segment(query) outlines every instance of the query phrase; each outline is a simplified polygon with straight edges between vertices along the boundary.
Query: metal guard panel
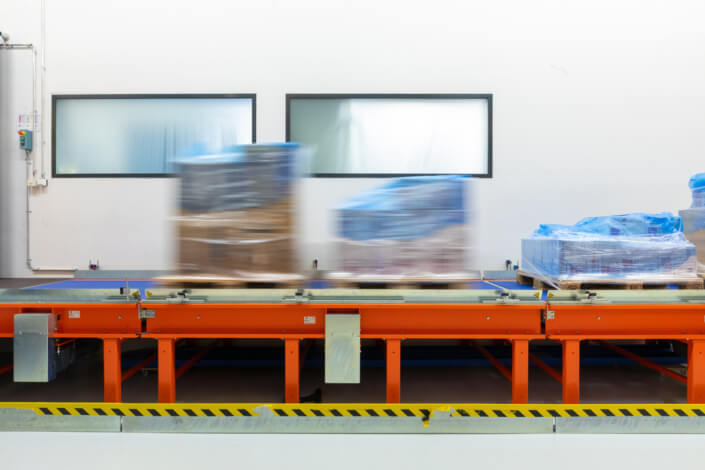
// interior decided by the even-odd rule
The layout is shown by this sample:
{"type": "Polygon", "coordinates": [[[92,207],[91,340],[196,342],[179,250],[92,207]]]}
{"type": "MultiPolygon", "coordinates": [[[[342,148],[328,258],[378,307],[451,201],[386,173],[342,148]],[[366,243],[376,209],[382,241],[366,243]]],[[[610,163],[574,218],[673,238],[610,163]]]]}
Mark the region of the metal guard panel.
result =
{"type": "Polygon", "coordinates": [[[56,304],[61,303],[72,304],[105,303],[127,304],[139,302],[139,290],[130,289],[129,295],[119,293],[118,289],[0,289],[0,304],[6,303],[11,304],[21,303],[28,304],[56,304]]]}
{"type": "Polygon", "coordinates": [[[632,304],[636,305],[645,304],[705,304],[705,291],[696,289],[657,289],[651,290],[565,290],[549,291],[547,299],[548,304],[557,305],[624,304],[632,304]]]}
{"type": "Polygon", "coordinates": [[[190,289],[181,291],[172,289],[156,289],[148,291],[143,303],[212,303],[216,304],[261,303],[338,304],[505,304],[542,305],[541,290],[470,290],[426,289],[307,289],[298,291],[294,289],[190,289]]]}

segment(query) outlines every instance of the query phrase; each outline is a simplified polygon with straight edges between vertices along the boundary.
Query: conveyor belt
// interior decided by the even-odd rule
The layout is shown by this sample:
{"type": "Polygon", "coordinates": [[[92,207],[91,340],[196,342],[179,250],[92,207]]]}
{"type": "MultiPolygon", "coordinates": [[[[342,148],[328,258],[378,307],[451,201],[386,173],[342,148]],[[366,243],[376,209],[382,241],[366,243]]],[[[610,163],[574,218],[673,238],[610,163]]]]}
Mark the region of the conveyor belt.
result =
{"type": "Polygon", "coordinates": [[[182,339],[270,338],[284,341],[286,402],[298,402],[300,341],[326,338],[326,316],[344,314],[359,317],[359,338],[383,341],[386,347],[387,402],[395,403],[401,400],[401,342],[410,339],[448,339],[463,340],[482,348],[472,341],[488,339],[507,341],[512,345],[512,369],[495,361],[503,375],[511,381],[513,403],[525,403],[528,399],[529,341],[550,338],[563,344],[562,371],[555,371],[532,355],[530,359],[563,384],[563,403],[577,403],[579,399],[580,342],[617,339],[678,341],[688,345],[688,377],[663,368],[618,348],[612,350],[688,384],[688,403],[705,403],[705,291],[690,290],[586,291],[552,291],[545,302],[541,300],[541,292],[528,290],[447,290],[265,289],[149,289],[142,298],[136,290],[42,289],[0,289],[0,337],[13,337],[13,315],[43,313],[56,316],[56,330],[48,334],[52,338],[95,338],[104,341],[105,401],[120,402],[122,379],[120,345],[125,338],[155,339],[158,343],[159,400],[164,403],[176,402],[175,342],[182,339]]]}

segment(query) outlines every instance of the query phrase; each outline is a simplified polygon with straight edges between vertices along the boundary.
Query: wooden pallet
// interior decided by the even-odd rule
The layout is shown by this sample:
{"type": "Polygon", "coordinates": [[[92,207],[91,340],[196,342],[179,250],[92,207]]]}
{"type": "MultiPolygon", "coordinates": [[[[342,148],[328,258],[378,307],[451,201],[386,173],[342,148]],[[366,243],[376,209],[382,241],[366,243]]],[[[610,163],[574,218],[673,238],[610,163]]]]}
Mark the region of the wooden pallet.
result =
{"type": "Polygon", "coordinates": [[[467,289],[469,281],[478,280],[474,278],[460,276],[446,277],[441,276],[435,277],[406,277],[402,276],[398,277],[390,276],[347,276],[334,273],[325,278],[333,287],[340,288],[369,289],[467,289]]]}
{"type": "Polygon", "coordinates": [[[516,275],[516,282],[523,285],[530,285],[535,289],[542,289],[553,290],[557,289],[566,290],[587,290],[610,289],[638,290],[645,289],[664,289],[671,285],[677,285],[679,289],[703,289],[705,279],[697,278],[644,279],[646,280],[620,279],[596,279],[574,280],[554,280],[550,283],[522,270],[517,270],[516,275]]]}
{"type": "Polygon", "coordinates": [[[257,276],[255,275],[232,277],[219,275],[203,274],[194,275],[190,274],[178,274],[154,278],[158,283],[165,287],[184,288],[298,288],[305,287],[305,277],[298,274],[277,274],[257,276]]]}

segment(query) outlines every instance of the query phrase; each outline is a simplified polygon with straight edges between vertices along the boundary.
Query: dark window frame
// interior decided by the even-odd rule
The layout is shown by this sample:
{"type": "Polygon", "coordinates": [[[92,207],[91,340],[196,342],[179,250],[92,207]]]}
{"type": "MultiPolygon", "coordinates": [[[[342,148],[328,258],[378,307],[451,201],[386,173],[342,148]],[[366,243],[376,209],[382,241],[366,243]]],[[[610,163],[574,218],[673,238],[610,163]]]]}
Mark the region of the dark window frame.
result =
{"type": "Polygon", "coordinates": [[[256,112],[257,106],[256,93],[242,94],[221,93],[217,94],[190,94],[52,94],[52,171],[52,178],[172,178],[178,175],[170,173],[82,173],[78,174],[70,173],[57,173],[56,156],[56,105],[58,100],[65,99],[158,99],[164,98],[185,99],[206,99],[211,98],[252,99],[252,142],[256,143],[256,112]]]}
{"type": "MultiPolygon", "coordinates": [[[[487,111],[488,126],[487,139],[487,172],[479,174],[463,174],[467,176],[479,178],[493,178],[493,94],[489,93],[475,94],[418,94],[410,93],[346,94],[307,94],[293,93],[286,95],[286,106],[285,129],[286,141],[290,143],[291,111],[291,101],[297,99],[426,99],[469,99],[486,100],[488,104],[487,111]]],[[[438,176],[449,175],[446,173],[384,173],[380,174],[374,173],[314,173],[309,176],[324,178],[384,178],[410,176],[438,176]]]]}

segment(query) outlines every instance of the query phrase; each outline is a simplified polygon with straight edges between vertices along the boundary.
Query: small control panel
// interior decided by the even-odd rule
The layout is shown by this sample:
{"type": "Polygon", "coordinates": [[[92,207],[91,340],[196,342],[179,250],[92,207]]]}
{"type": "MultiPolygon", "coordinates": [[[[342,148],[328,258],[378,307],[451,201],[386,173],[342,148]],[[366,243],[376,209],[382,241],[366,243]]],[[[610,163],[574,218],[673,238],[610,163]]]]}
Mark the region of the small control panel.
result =
{"type": "Polygon", "coordinates": [[[28,151],[32,151],[32,140],[33,132],[30,130],[23,129],[18,131],[19,137],[19,144],[21,149],[28,151]]]}

